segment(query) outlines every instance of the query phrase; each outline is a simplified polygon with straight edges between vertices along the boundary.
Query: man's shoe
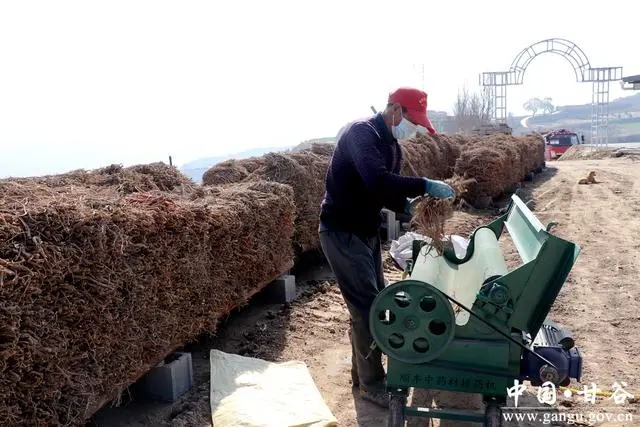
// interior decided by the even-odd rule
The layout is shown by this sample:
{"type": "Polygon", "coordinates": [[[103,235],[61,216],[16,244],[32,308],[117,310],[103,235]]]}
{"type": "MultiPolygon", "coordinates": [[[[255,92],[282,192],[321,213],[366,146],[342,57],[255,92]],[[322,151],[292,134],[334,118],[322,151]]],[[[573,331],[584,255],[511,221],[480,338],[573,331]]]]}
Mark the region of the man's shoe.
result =
{"type": "Polygon", "coordinates": [[[377,405],[384,408],[389,408],[389,400],[390,398],[389,393],[383,390],[375,388],[373,389],[365,389],[364,387],[360,387],[360,394],[361,398],[377,405]]]}

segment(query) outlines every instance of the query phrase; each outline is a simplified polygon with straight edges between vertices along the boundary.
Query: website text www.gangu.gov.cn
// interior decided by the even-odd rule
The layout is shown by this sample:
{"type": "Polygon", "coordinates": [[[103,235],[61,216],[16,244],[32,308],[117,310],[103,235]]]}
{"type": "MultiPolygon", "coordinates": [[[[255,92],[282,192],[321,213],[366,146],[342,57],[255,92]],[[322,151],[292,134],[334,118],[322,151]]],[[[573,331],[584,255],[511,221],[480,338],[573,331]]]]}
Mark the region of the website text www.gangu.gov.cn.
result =
{"type": "Polygon", "coordinates": [[[506,412],[502,413],[504,421],[539,422],[543,425],[549,425],[560,422],[568,425],[599,422],[614,422],[633,423],[633,413],[627,413],[590,412],[579,412],[575,413],[571,412],[506,412]]]}

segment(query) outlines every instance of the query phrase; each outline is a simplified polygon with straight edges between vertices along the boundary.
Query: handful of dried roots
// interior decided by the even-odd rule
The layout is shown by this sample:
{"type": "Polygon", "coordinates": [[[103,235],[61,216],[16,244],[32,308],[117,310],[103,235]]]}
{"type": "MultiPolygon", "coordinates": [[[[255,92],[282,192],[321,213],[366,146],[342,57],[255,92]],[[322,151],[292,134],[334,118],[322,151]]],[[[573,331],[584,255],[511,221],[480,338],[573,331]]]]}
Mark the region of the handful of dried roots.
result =
{"type": "Polygon", "coordinates": [[[455,202],[466,192],[469,185],[476,181],[473,179],[469,179],[456,175],[450,179],[444,181],[454,189],[456,196],[456,200],[446,199],[448,200],[431,197],[423,197],[418,203],[414,209],[411,225],[414,231],[431,239],[430,245],[440,257],[446,248],[452,248],[452,244],[449,239],[445,239],[445,222],[453,215],[455,202]]]}

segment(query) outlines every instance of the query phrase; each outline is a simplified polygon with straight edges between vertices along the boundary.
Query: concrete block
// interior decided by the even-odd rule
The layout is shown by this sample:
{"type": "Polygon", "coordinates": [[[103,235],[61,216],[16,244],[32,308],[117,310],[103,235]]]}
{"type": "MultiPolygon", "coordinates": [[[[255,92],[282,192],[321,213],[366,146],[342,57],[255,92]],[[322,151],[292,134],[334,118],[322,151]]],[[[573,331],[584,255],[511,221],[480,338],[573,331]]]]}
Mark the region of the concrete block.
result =
{"type": "Polygon", "coordinates": [[[383,213],[385,220],[384,222],[387,224],[387,227],[395,222],[396,218],[395,212],[391,211],[387,209],[383,209],[383,213]]]}
{"type": "Polygon", "coordinates": [[[401,229],[401,225],[400,221],[396,220],[394,223],[394,240],[397,240],[400,236],[402,230],[401,229]]]}
{"type": "Polygon", "coordinates": [[[193,385],[193,371],[191,353],[175,352],[170,355],[164,362],[150,370],[141,380],[143,392],[150,398],[167,402],[173,402],[190,389],[193,385]]]}
{"type": "Polygon", "coordinates": [[[396,217],[395,212],[385,209],[382,210],[383,216],[383,222],[380,229],[384,229],[386,232],[384,236],[383,241],[389,241],[397,239],[398,232],[396,229],[396,217]]]}
{"type": "Polygon", "coordinates": [[[389,232],[385,225],[384,224],[380,226],[379,233],[381,241],[382,242],[387,242],[388,240],[389,232]]]}
{"type": "Polygon", "coordinates": [[[275,280],[268,285],[267,292],[269,300],[280,303],[285,303],[290,302],[296,299],[296,287],[295,276],[293,275],[286,274],[275,280]]]}
{"type": "Polygon", "coordinates": [[[389,241],[396,240],[398,239],[400,232],[400,222],[396,220],[394,220],[388,224],[388,239],[389,241]]]}

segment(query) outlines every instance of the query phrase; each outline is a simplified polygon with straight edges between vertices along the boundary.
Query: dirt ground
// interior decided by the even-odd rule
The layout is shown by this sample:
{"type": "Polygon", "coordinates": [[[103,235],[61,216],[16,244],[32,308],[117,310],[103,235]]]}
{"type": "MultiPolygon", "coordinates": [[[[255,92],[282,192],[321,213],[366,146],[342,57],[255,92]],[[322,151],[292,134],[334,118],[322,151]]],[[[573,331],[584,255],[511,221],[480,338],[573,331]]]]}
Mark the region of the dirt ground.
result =
{"type": "MultiPolygon", "coordinates": [[[[547,169],[518,192],[524,201],[534,200],[529,206],[544,224],[552,220],[558,223],[553,232],[580,245],[582,252],[550,313],[552,319],[571,330],[584,359],[582,384],[570,386],[579,389],[594,382],[601,391],[611,391],[614,382],[622,383],[623,389],[635,395],[640,394],[640,381],[635,374],[639,371],[640,281],[640,164],[628,158],[550,162],[547,169]],[[578,186],[578,180],[594,170],[599,184],[578,186]]],[[[319,390],[341,426],[384,426],[386,411],[360,400],[350,385],[350,346],[347,332],[349,316],[327,265],[317,264],[312,268],[297,273],[299,298],[291,304],[269,304],[264,295],[224,322],[215,336],[188,347],[193,355],[195,387],[175,403],[167,404],[125,399],[121,407],[104,409],[94,417],[90,425],[104,427],[178,426],[200,427],[211,426],[209,402],[209,349],[213,348],[272,361],[302,360],[307,364],[319,390]]],[[[560,403],[548,409],[551,422],[505,421],[504,426],[565,425],[640,426],[640,405],[637,401],[620,405],[605,397],[599,397],[595,404],[584,402],[584,397],[575,395],[569,398],[559,397],[560,403]],[[575,422],[561,421],[567,415],[584,417],[575,422]],[[597,413],[599,418],[610,417],[610,421],[598,422],[591,418],[597,413]],[[625,415],[617,421],[616,414],[625,415]]],[[[448,225],[448,233],[466,236],[476,227],[490,221],[496,212],[457,212],[448,225]]],[[[477,396],[439,395],[438,401],[449,407],[470,408],[478,405],[477,396]]],[[[519,265],[517,253],[507,238],[502,246],[510,268],[519,265]]],[[[413,397],[414,404],[430,407],[435,396],[423,391],[413,397]]],[[[400,279],[400,273],[387,258],[385,265],[387,278],[392,282],[400,279]]],[[[519,406],[541,406],[532,392],[520,399],[519,406]]],[[[460,426],[469,424],[433,421],[430,425],[423,419],[408,425],[460,426]]]]}

